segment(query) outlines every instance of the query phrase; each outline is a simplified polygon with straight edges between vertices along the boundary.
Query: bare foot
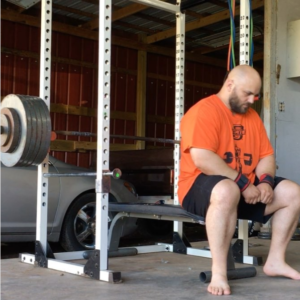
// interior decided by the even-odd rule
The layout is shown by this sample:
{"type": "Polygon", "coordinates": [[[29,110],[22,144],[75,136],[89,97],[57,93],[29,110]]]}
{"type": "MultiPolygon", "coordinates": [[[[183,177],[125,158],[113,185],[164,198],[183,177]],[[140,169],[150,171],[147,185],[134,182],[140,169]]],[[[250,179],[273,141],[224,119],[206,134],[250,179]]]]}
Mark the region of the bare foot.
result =
{"type": "Polygon", "coordinates": [[[228,282],[226,277],[219,275],[213,275],[212,279],[207,289],[208,292],[214,295],[230,295],[231,293],[230,286],[229,288],[228,282]]]}
{"type": "Polygon", "coordinates": [[[266,264],[264,266],[263,270],[266,275],[271,276],[282,276],[290,278],[296,280],[300,280],[300,273],[294,269],[284,262],[282,263],[277,263],[279,262],[274,263],[270,262],[267,260],[266,264]]]}

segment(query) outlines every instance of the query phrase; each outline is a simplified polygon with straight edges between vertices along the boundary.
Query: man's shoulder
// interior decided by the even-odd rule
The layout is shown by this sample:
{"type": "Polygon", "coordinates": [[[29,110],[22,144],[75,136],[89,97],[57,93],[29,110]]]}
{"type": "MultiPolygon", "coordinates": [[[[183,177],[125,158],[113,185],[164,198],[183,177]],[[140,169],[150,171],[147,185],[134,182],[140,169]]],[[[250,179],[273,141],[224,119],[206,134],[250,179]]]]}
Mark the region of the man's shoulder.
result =
{"type": "Polygon", "coordinates": [[[247,113],[247,114],[250,118],[258,120],[258,119],[261,120],[261,119],[257,111],[251,107],[250,107],[247,113]]]}
{"type": "Polygon", "coordinates": [[[200,110],[207,108],[209,109],[210,108],[219,106],[219,98],[215,95],[211,95],[211,96],[201,99],[192,106],[189,110],[197,110],[202,109],[200,110]]]}

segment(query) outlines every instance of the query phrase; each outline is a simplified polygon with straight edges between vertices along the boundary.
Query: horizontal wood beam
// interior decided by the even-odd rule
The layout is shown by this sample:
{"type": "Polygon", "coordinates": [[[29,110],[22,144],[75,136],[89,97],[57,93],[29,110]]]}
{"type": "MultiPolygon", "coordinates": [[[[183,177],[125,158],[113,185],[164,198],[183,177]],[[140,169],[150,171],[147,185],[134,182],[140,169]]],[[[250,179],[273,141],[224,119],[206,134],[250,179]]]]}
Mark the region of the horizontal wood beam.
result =
{"type": "MultiPolygon", "coordinates": [[[[217,13],[213,14],[209,16],[198,19],[194,21],[192,21],[186,24],[186,32],[206,26],[225,20],[230,18],[230,14],[228,9],[217,13]]],[[[172,37],[176,35],[176,27],[169,29],[159,33],[149,36],[146,38],[146,42],[149,44],[153,43],[172,37]]],[[[252,3],[252,10],[254,10],[264,5],[264,0],[253,0],[252,3]]],[[[239,15],[240,11],[240,7],[238,6],[235,11],[235,15],[239,15]]]]}
{"type": "MultiPolygon", "coordinates": [[[[79,106],[75,106],[62,104],[57,104],[51,103],[50,108],[50,112],[55,113],[61,113],[71,115],[84,116],[93,117],[97,117],[97,109],[79,106]]],[[[113,119],[118,119],[135,121],[136,119],[136,113],[130,112],[115,111],[111,111],[110,116],[113,119]]]]}
{"type": "MultiPolygon", "coordinates": [[[[93,40],[98,40],[98,32],[94,31],[65,24],[58,22],[53,21],[52,24],[52,30],[55,31],[64,33],[93,40]]],[[[40,27],[40,19],[36,17],[28,15],[18,13],[11,10],[2,9],[1,12],[1,17],[2,19],[14,22],[32,26],[36,27],[40,27]]]]}
{"type": "MultiPolygon", "coordinates": [[[[97,65],[94,64],[89,62],[82,61],[71,59],[60,57],[52,56],[51,58],[52,62],[68,64],[80,67],[84,67],[93,69],[97,69],[97,65]]],[[[1,52],[4,53],[14,55],[21,57],[33,58],[39,60],[40,57],[39,53],[37,53],[29,51],[19,50],[13,49],[11,48],[1,47],[1,52]]]]}
{"type": "MultiPolygon", "coordinates": [[[[50,150],[52,151],[73,152],[80,152],[95,151],[97,148],[97,142],[80,141],[62,140],[54,140],[56,141],[51,141],[50,146],[50,150]]],[[[110,144],[110,151],[131,150],[135,150],[135,144],[110,144]]]]}
{"type": "Polygon", "coordinates": [[[149,8],[148,6],[141,4],[135,3],[125,7],[112,12],[112,22],[119,20],[126,17],[144,10],[149,8]]]}
{"type": "MultiPolygon", "coordinates": [[[[85,107],[76,106],[61,104],[52,104],[54,103],[50,104],[50,112],[53,113],[61,113],[69,115],[83,116],[92,117],[97,117],[97,109],[85,107]]],[[[137,113],[133,112],[111,111],[110,115],[111,119],[116,119],[125,120],[136,121],[136,114],[137,113]]],[[[174,119],[175,118],[171,117],[152,115],[147,115],[146,117],[146,121],[149,122],[167,124],[174,124],[174,119]]]]}

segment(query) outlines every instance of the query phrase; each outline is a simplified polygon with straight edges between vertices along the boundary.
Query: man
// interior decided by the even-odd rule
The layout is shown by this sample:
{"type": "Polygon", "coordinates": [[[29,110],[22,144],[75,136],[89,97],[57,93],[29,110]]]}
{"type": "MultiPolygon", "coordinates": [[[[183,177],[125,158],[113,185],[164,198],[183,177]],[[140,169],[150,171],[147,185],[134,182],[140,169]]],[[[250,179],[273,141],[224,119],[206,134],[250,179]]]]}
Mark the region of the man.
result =
{"type": "Polygon", "coordinates": [[[300,273],[285,263],[285,251],[298,223],[300,212],[300,186],[294,182],[275,176],[275,165],[274,152],[268,138],[262,122],[258,115],[250,106],[259,94],[261,87],[261,77],[251,66],[243,65],[232,69],[218,94],[213,95],[198,102],[186,113],[181,122],[181,157],[178,195],[181,204],[187,211],[205,217],[207,234],[212,256],[212,279],[207,291],[214,295],[227,295],[231,293],[226,274],[227,266],[227,252],[223,249],[228,249],[235,230],[237,218],[253,220],[264,224],[272,217],[272,238],[268,257],[263,269],[268,276],[284,276],[300,281],[300,273]]]}

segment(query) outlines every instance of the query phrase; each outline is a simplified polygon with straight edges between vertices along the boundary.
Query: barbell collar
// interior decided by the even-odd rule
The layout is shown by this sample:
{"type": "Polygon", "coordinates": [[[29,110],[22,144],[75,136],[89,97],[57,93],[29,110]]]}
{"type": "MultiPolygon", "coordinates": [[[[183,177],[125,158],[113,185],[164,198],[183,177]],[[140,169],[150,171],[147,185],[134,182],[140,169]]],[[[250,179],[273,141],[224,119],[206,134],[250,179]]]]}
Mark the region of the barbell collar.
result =
{"type": "Polygon", "coordinates": [[[18,146],[20,138],[20,130],[21,132],[20,126],[20,122],[18,114],[16,110],[12,108],[4,107],[1,110],[1,152],[4,153],[13,153],[18,146]]]}

